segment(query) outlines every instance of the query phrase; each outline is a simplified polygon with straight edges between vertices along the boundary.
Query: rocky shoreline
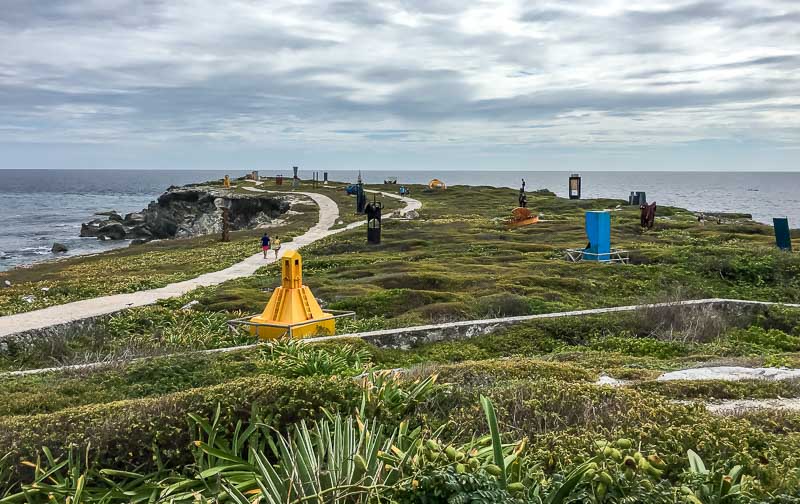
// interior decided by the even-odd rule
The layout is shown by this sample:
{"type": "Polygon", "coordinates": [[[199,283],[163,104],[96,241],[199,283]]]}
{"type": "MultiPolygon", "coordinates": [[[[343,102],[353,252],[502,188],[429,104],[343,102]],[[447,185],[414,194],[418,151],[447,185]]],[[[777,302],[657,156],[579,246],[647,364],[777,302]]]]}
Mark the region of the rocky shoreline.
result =
{"type": "Polygon", "coordinates": [[[129,213],[123,216],[116,211],[98,212],[96,218],[81,224],[80,237],[95,237],[100,240],[131,240],[135,243],[141,243],[155,239],[183,238],[222,232],[222,207],[229,208],[230,230],[250,229],[269,223],[289,211],[290,203],[285,197],[260,194],[240,194],[231,190],[207,186],[187,186],[172,186],[142,211],[129,213]]]}

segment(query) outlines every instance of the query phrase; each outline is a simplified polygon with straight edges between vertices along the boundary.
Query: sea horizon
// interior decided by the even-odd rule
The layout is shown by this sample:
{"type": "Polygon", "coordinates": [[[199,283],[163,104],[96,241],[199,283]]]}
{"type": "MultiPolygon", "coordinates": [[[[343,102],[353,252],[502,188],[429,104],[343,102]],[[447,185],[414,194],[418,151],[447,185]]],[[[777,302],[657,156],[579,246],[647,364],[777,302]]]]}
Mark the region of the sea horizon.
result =
{"type": "MultiPolygon", "coordinates": [[[[221,178],[226,174],[241,176],[253,170],[71,169],[1,169],[5,183],[0,190],[0,271],[56,258],[50,251],[54,242],[64,243],[70,249],[66,256],[90,254],[125,246],[128,242],[101,242],[95,239],[79,237],[81,223],[92,219],[95,212],[114,210],[124,213],[143,209],[171,185],[181,185],[221,178]]],[[[800,221],[800,196],[792,189],[800,186],[800,172],[770,172],[718,171],[696,172],[664,171],[643,172],[586,170],[579,172],[583,179],[583,199],[608,198],[626,200],[630,191],[644,191],[648,199],[662,205],[678,206],[696,212],[731,212],[752,214],[755,221],[771,225],[773,217],[788,217],[792,228],[797,228],[800,221]]],[[[398,177],[398,183],[421,184],[437,177],[452,185],[489,186],[519,188],[524,177],[527,190],[548,189],[563,197],[567,196],[567,183],[571,170],[556,171],[516,170],[491,171],[483,170],[346,170],[307,170],[299,167],[300,178],[309,178],[317,171],[321,177],[327,171],[331,181],[354,182],[360,172],[366,183],[378,183],[389,177],[398,177]]],[[[292,168],[257,169],[262,176],[291,175],[292,168]]]]}

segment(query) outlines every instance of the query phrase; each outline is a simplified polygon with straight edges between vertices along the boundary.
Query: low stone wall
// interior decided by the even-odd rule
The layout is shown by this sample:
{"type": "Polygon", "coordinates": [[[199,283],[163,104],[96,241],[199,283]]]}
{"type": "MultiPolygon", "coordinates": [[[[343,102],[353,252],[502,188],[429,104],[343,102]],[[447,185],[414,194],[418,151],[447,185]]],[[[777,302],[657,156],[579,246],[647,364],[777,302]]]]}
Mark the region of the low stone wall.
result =
{"type": "MultiPolygon", "coordinates": [[[[673,317],[687,316],[693,312],[701,311],[704,317],[727,316],[751,316],[779,303],[722,299],[705,299],[698,300],[605,308],[500,318],[463,321],[322,337],[305,340],[311,342],[332,341],[359,338],[380,348],[393,349],[410,349],[427,343],[462,340],[488,334],[513,325],[545,319],[577,317],[650,310],[658,311],[670,310],[673,317]]],[[[110,314],[73,322],[15,334],[0,338],[0,352],[14,352],[23,347],[59,344],[78,334],[97,329],[98,324],[110,314]]],[[[90,368],[107,365],[114,362],[100,362],[58,368],[2,373],[0,375],[21,375],[75,368],[90,368]]],[[[188,352],[192,354],[208,354],[238,351],[259,346],[255,344],[243,346],[188,352]]],[[[800,308],[798,304],[782,304],[789,307],[800,308]]]]}
{"type": "Polygon", "coordinates": [[[13,354],[23,350],[34,346],[51,345],[62,341],[66,341],[77,335],[82,334],[95,330],[99,323],[110,317],[112,315],[102,315],[100,316],[87,318],[71,322],[54,325],[42,328],[25,331],[4,336],[0,336],[0,354],[13,354]]]}
{"type": "Polygon", "coordinates": [[[491,333],[503,328],[523,323],[544,319],[575,317],[648,310],[678,310],[682,312],[702,310],[711,314],[731,316],[752,314],[764,310],[774,303],[719,299],[699,300],[606,308],[501,318],[465,321],[367,332],[318,338],[313,341],[327,341],[346,338],[359,338],[381,348],[398,349],[409,349],[425,344],[444,341],[463,340],[491,333]]]}

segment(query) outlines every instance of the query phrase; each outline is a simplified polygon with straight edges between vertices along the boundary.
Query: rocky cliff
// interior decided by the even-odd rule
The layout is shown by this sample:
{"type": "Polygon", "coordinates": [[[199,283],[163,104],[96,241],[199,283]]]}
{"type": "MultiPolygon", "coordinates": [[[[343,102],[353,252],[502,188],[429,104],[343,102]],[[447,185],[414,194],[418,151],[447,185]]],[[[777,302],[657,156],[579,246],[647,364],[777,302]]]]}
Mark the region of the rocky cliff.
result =
{"type": "Polygon", "coordinates": [[[182,187],[171,187],[155,201],[151,202],[146,209],[123,216],[116,212],[104,212],[96,214],[101,217],[82,224],[80,236],[109,240],[131,239],[144,240],[188,237],[222,232],[222,206],[228,206],[231,230],[254,228],[272,221],[288,211],[290,207],[289,201],[281,196],[262,194],[238,194],[230,190],[199,186],[186,186],[182,187]]]}

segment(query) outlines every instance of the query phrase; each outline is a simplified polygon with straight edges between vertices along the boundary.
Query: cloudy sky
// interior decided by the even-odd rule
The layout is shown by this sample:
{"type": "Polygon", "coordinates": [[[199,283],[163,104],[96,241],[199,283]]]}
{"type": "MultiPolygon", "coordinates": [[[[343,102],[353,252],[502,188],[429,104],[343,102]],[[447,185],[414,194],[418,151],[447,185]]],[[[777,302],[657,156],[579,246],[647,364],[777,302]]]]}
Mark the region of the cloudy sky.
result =
{"type": "Polygon", "coordinates": [[[0,168],[263,168],[298,165],[308,169],[507,169],[800,170],[800,0],[568,0],[516,1],[412,0],[384,1],[102,0],[0,0],[0,168]]]}

